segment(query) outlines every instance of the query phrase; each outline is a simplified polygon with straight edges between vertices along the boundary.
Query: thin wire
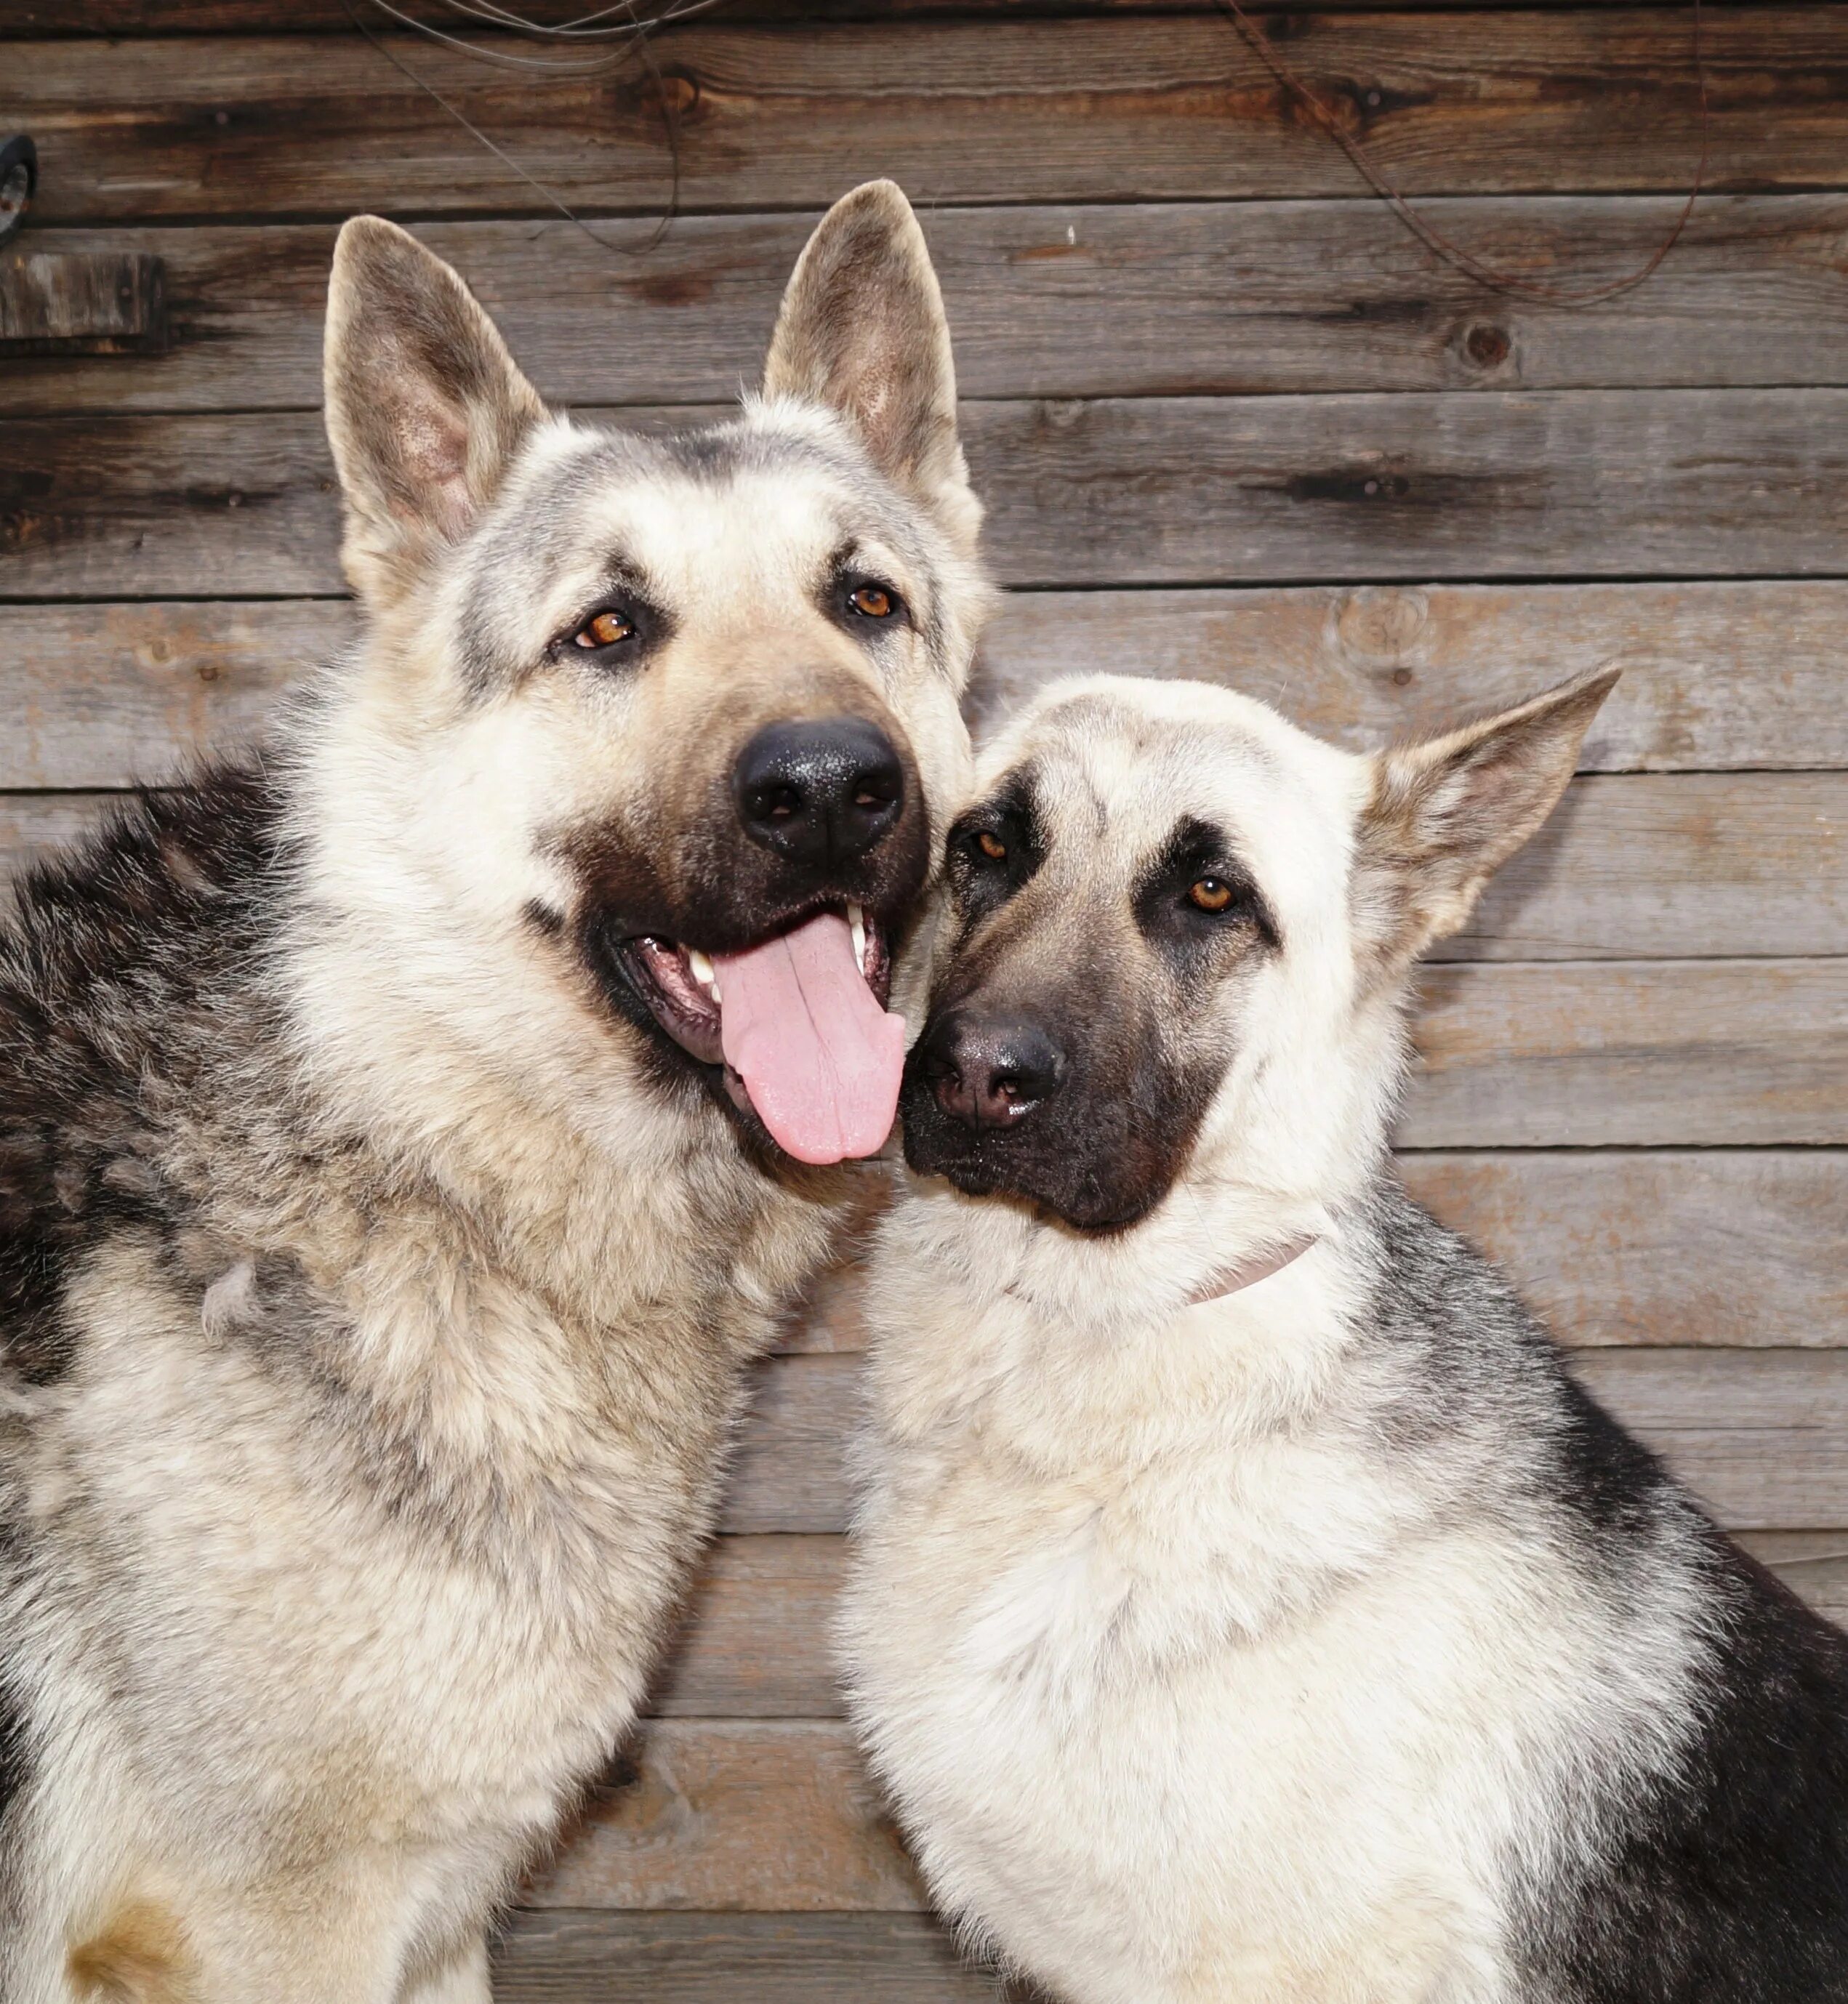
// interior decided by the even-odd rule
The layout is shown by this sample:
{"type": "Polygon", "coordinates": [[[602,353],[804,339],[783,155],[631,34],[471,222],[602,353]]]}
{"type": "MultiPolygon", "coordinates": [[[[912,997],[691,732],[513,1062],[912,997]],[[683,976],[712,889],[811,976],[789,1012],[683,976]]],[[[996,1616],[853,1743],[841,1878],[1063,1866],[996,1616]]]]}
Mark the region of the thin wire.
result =
{"type": "MultiPolygon", "coordinates": [[[[597,40],[623,39],[623,44],[603,56],[552,58],[517,54],[458,37],[400,10],[388,0],[369,0],[369,4],[400,26],[493,66],[571,75],[594,75],[620,65],[639,38],[645,40],[645,25],[638,20],[627,30],[608,31],[597,40]]],[[[716,4],[716,0],[703,0],[703,5],[716,4]]],[[[646,26],[657,25],[652,19],[646,26]]]]}
{"type": "MultiPolygon", "coordinates": [[[[638,32],[632,5],[612,5],[563,23],[549,24],[533,21],[490,0],[440,0],[453,14],[542,40],[598,40],[626,38],[638,32]],[[627,15],[629,19],[610,27],[596,25],[616,15],[627,15]]],[[[648,26],[661,26],[707,11],[721,0],[684,0],[684,4],[667,8],[650,18],[648,26]]]]}
{"type": "Polygon", "coordinates": [[[1692,0],[1692,54],[1699,91],[1700,154],[1692,184],[1673,227],[1645,262],[1627,276],[1604,286],[1578,291],[1552,286],[1491,266],[1450,239],[1407,199],[1396,184],[1375,164],[1368,147],[1347,131],[1337,116],[1275,51],[1237,0],[1215,0],[1240,33],[1282,87],[1300,103],[1327,136],[1340,147],[1378,196],[1390,205],[1404,225],[1436,255],[1489,289],[1549,304],[1583,307],[1612,299],[1640,286],[1657,271],[1683,234],[1704,184],[1709,159],[1709,110],[1702,44],[1702,0],[1692,0]]]}
{"type": "MultiPolygon", "coordinates": [[[[672,175],[668,202],[647,238],[640,245],[615,244],[598,233],[544,183],[534,176],[471,121],[465,113],[380,40],[359,12],[358,0],[342,0],[350,20],[367,42],[409,81],[425,93],[483,147],[598,247],[608,254],[631,258],[647,256],[660,245],[678,215],[681,176],[679,125],[663,87],[664,79],[648,40],[648,30],[657,21],[635,17],[631,3],[632,39],[614,60],[619,61],[630,54],[638,54],[654,84],[669,149],[672,175]]],[[[444,34],[396,12],[383,0],[370,0],[370,4],[429,36],[488,61],[495,61],[475,45],[444,34]]],[[[679,16],[702,10],[718,0],[693,0],[678,10],[679,16]]],[[[585,68],[601,70],[612,65],[601,61],[585,68]]],[[[541,65],[544,68],[570,68],[567,65],[541,65]]]]}

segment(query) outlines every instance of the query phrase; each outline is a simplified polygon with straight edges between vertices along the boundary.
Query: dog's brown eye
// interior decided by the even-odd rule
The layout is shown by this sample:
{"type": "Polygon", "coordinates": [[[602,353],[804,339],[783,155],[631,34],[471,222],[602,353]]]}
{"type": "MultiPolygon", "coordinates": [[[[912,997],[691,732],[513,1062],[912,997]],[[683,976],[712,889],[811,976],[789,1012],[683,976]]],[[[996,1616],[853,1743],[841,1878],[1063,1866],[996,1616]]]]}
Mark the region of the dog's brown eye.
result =
{"type": "Polygon", "coordinates": [[[1220,880],[1210,877],[1202,877],[1191,885],[1188,895],[1194,905],[1204,912],[1216,914],[1225,911],[1233,901],[1233,893],[1232,888],[1220,880]]]}
{"type": "Polygon", "coordinates": [[[873,584],[863,584],[855,588],[849,595],[849,604],[856,611],[869,618],[882,620],[889,618],[894,609],[894,596],[884,587],[873,584]]]}
{"type": "Polygon", "coordinates": [[[619,611],[607,610],[596,614],[575,636],[575,644],[582,650],[597,650],[615,646],[633,637],[636,631],[633,621],[619,611]]]}
{"type": "Polygon", "coordinates": [[[991,832],[985,830],[979,832],[977,837],[977,846],[983,854],[991,860],[998,861],[1005,860],[1008,853],[1005,843],[991,832]]]}

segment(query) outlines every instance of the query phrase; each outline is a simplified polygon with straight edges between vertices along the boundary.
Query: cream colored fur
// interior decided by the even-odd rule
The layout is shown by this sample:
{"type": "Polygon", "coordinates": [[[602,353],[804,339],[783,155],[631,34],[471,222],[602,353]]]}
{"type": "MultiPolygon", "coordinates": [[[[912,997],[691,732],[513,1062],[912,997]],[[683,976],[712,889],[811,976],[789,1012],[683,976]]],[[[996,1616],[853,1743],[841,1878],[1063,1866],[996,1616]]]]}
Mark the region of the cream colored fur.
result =
{"type": "MultiPolygon", "coordinates": [[[[1054,685],[983,755],[976,794],[1030,767],[1046,830],[1044,906],[1130,887],[1180,815],[1226,827],[1278,922],[1282,948],[1170,1029],[1230,1055],[1173,1191],[1131,1230],[1089,1238],[1019,1204],[913,1176],[879,1233],[868,1284],[871,1404],[841,1638],[854,1711],[942,1907],[980,1942],[1073,2004],[1513,2004],[1510,1887],[1596,1851],[1587,1799],[1593,1778],[1660,1768],[1685,1739],[1688,1668],[1701,1655],[1701,1611],[1685,1575],[1667,1566],[1633,1606],[1565,1557],[1552,1521],[1488,1504],[1527,1466],[1519,1428],[1462,1424],[1429,1451],[1399,1443],[1418,1396],[1413,1364],[1370,1332],[1379,1243],[1364,1211],[1403,1064],[1402,986],[1379,973],[1423,944],[1425,903],[1395,872],[1446,846],[1462,808],[1481,809],[1478,842],[1558,792],[1601,688],[1554,700],[1549,741],[1472,782],[1461,739],[1446,762],[1411,752],[1369,761],[1313,741],[1262,706],[1214,688],[1099,679],[1054,685]],[[1246,1291],[1189,1306],[1215,1275],[1305,1233],[1313,1249],[1246,1291]],[[1422,817],[1374,825],[1415,794],[1422,817]]],[[[1471,737],[1467,758],[1500,756],[1492,725],[1471,737]]]]}

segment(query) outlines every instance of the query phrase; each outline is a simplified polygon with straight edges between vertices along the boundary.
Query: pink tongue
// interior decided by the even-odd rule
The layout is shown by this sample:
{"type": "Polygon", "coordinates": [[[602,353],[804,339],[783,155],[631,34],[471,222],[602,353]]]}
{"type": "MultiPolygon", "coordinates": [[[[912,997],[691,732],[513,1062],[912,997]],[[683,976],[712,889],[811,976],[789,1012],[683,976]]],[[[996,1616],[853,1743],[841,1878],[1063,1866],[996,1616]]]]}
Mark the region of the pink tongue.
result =
{"type": "Polygon", "coordinates": [[[754,1108],[778,1145],[798,1160],[819,1165],[875,1153],[893,1124],[904,1057],[904,1019],[880,1009],[857,964],[847,921],[838,915],[824,913],[793,930],[738,955],[714,956],[720,993],[723,1055],[743,1080],[754,1108]]]}

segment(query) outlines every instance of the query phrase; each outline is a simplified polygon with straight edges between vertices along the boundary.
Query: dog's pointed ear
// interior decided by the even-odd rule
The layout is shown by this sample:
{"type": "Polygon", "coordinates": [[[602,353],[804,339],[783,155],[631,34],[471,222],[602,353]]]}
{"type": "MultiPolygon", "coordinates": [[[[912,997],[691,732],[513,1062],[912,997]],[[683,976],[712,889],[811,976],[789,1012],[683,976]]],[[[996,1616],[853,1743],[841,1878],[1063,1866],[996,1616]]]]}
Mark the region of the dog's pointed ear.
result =
{"type": "Polygon", "coordinates": [[[1608,668],[1561,685],[1513,709],[1425,742],[1388,749],[1370,761],[1372,785],[1357,830],[1355,876],[1356,923],[1363,950],[1387,972],[1400,971],[1428,945],[1460,930],[1489,879],[1544,823],[1569,783],[1589,725],[1617,681],[1621,671],[1608,668]]]}
{"type": "Polygon", "coordinates": [[[823,404],[850,419],[882,471],[934,510],[964,548],[973,549],[982,512],[970,488],[957,427],[956,383],[949,326],[925,240],[910,203],[896,184],[882,179],[864,184],[838,201],[819,222],[798,261],[784,295],[766,365],[763,392],[767,397],[791,396],[823,404]]]}
{"type": "Polygon", "coordinates": [[[456,272],[401,228],[375,216],[359,216],[345,223],[337,240],[331,275],[324,360],[326,424],[346,507],[342,566],[363,601],[380,606],[398,597],[437,549],[461,538],[496,489],[521,443],[545,412],[540,399],[514,364],[498,331],[456,272]]]}

